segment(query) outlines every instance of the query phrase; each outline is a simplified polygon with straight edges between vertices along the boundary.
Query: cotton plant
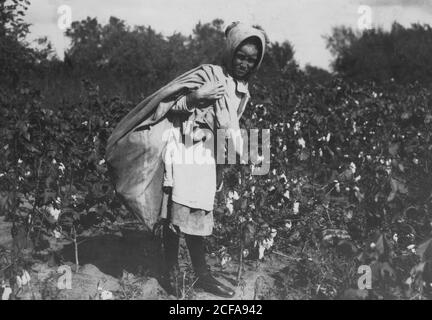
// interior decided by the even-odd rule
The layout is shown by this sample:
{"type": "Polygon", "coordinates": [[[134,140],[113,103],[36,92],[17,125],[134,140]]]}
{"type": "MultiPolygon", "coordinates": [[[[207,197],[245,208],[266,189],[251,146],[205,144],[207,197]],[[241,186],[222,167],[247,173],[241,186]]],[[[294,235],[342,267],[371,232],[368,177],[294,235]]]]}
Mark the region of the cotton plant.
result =
{"type": "Polygon", "coordinates": [[[25,269],[20,277],[18,274],[16,277],[16,283],[19,289],[20,288],[24,286],[25,286],[30,283],[31,278],[29,274],[25,269]]]}
{"type": "Polygon", "coordinates": [[[238,191],[229,191],[227,196],[226,199],[226,208],[228,209],[229,215],[232,215],[234,212],[234,201],[239,200],[240,198],[240,197],[237,192],[238,191]]]}
{"type": "Polygon", "coordinates": [[[3,292],[2,295],[1,300],[9,300],[10,297],[12,293],[12,289],[8,286],[4,286],[3,288],[3,292]]]}
{"type": "Polygon", "coordinates": [[[113,293],[111,291],[103,289],[103,287],[99,285],[98,286],[98,290],[99,296],[101,300],[113,300],[114,298],[113,293]]]}
{"type": "Polygon", "coordinates": [[[264,257],[265,250],[268,250],[274,245],[274,241],[277,234],[277,230],[273,228],[274,229],[271,229],[270,235],[267,237],[258,242],[258,248],[259,260],[262,260],[264,257]]]}

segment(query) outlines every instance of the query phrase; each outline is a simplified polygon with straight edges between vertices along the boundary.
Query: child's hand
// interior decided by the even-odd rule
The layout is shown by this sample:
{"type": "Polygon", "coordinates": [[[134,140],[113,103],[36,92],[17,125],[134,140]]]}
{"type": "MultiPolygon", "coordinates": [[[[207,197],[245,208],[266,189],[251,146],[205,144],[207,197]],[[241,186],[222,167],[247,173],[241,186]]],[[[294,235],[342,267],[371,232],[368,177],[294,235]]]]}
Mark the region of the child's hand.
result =
{"type": "Polygon", "coordinates": [[[196,90],[191,92],[187,97],[187,105],[198,105],[202,102],[210,101],[213,100],[217,100],[223,97],[225,93],[225,88],[223,84],[219,82],[210,82],[205,84],[196,90]]]}

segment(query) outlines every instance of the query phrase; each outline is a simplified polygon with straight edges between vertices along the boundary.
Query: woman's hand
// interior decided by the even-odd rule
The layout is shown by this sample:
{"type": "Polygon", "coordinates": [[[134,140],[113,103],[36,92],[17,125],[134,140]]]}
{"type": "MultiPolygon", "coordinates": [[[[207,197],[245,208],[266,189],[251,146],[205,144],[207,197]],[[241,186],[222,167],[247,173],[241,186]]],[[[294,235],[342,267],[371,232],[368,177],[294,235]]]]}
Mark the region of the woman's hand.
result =
{"type": "Polygon", "coordinates": [[[217,100],[223,97],[225,93],[225,88],[223,84],[219,82],[210,82],[206,83],[195,91],[193,91],[187,95],[187,106],[198,106],[202,102],[210,101],[213,100],[217,100]]]}

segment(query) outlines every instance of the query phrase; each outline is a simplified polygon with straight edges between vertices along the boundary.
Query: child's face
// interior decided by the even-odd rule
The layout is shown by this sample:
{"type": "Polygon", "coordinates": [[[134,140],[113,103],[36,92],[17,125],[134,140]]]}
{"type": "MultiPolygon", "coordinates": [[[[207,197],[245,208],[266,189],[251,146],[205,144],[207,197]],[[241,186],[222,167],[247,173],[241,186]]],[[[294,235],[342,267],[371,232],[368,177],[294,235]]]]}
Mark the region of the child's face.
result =
{"type": "Polygon", "coordinates": [[[258,49],[256,45],[251,43],[245,43],[237,49],[234,55],[233,62],[232,67],[233,65],[233,77],[239,79],[243,79],[248,76],[248,75],[252,70],[258,62],[258,49]]]}

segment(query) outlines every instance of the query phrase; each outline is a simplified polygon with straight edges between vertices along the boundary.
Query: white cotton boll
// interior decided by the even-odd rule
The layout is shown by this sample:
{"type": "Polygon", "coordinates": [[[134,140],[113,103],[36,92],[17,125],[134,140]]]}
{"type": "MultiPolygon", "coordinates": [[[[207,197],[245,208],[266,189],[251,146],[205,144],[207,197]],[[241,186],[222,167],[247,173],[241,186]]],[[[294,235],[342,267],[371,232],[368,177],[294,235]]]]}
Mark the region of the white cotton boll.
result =
{"type": "Polygon", "coordinates": [[[53,232],[54,236],[56,239],[60,239],[62,236],[60,231],[58,230],[54,230],[53,232]]]}
{"type": "Polygon", "coordinates": [[[259,250],[259,257],[260,261],[264,256],[265,248],[261,243],[259,246],[258,252],[259,250]]]}
{"type": "Polygon", "coordinates": [[[284,180],[284,184],[285,183],[288,181],[286,175],[285,174],[281,174],[279,177],[279,179],[283,179],[284,180]]]}
{"type": "Polygon", "coordinates": [[[416,157],[414,160],[413,158],[413,163],[417,165],[418,165],[419,161],[416,157]]]}
{"type": "Polygon", "coordinates": [[[59,209],[55,209],[51,204],[48,208],[48,211],[51,216],[57,221],[59,216],[61,212],[59,209]]]}
{"type": "Polygon", "coordinates": [[[340,192],[340,184],[337,180],[333,181],[335,182],[335,188],[338,193],[340,192]]]}
{"type": "Polygon", "coordinates": [[[398,242],[398,235],[396,232],[393,236],[393,240],[396,242],[398,242]]]}
{"type": "Polygon", "coordinates": [[[329,142],[331,137],[331,133],[328,133],[326,137],[326,141],[329,142]]]}
{"type": "Polygon", "coordinates": [[[230,215],[232,215],[234,211],[234,207],[232,203],[227,203],[226,206],[228,210],[230,215]]]}
{"type": "Polygon", "coordinates": [[[55,158],[52,160],[52,164],[57,164],[57,162],[55,158]]]}
{"type": "Polygon", "coordinates": [[[268,191],[272,192],[271,191],[275,190],[275,186],[273,185],[272,184],[268,190],[268,191]]]}
{"type": "Polygon", "coordinates": [[[289,230],[292,228],[292,221],[288,220],[285,224],[285,228],[289,230]]]}
{"type": "Polygon", "coordinates": [[[277,173],[276,169],[273,169],[272,172],[273,175],[276,175],[277,173]]]}
{"type": "Polygon", "coordinates": [[[58,169],[59,169],[63,174],[65,169],[66,169],[63,163],[60,162],[58,169]]]}
{"type": "Polygon", "coordinates": [[[355,174],[356,170],[356,165],[352,162],[351,162],[349,167],[353,174],[355,174]]]}
{"type": "Polygon", "coordinates": [[[304,139],[303,138],[299,138],[298,140],[298,144],[303,148],[304,148],[306,147],[306,143],[304,139]]]}
{"type": "Polygon", "coordinates": [[[103,159],[99,161],[99,165],[101,165],[105,164],[105,159],[103,159]]]}
{"type": "Polygon", "coordinates": [[[251,189],[251,193],[254,193],[255,191],[255,186],[252,186],[251,189]]]}
{"type": "Polygon", "coordinates": [[[106,290],[102,290],[101,294],[100,297],[101,295],[101,300],[111,300],[113,299],[113,295],[111,291],[106,290]]]}
{"type": "Polygon", "coordinates": [[[240,198],[237,192],[235,190],[233,193],[233,199],[235,200],[239,200],[240,198]]]}
{"type": "Polygon", "coordinates": [[[29,274],[25,269],[21,278],[22,284],[22,285],[26,285],[30,282],[31,278],[29,274]]]}
{"type": "Polygon", "coordinates": [[[269,249],[273,246],[274,242],[274,239],[272,238],[268,238],[263,240],[263,244],[264,248],[268,250],[269,249]]]}
{"type": "Polygon", "coordinates": [[[290,191],[288,190],[286,190],[284,194],[284,197],[288,199],[290,199],[290,191]]]}
{"type": "Polygon", "coordinates": [[[297,201],[296,201],[293,206],[293,212],[296,216],[299,212],[300,203],[297,201]]]}
{"type": "Polygon", "coordinates": [[[12,291],[10,287],[4,287],[4,290],[3,291],[1,300],[9,300],[10,296],[12,293],[12,291]]]}
{"type": "Polygon", "coordinates": [[[416,248],[415,250],[416,245],[414,244],[410,244],[412,245],[407,246],[407,249],[411,251],[412,253],[416,253],[416,248]]]}
{"type": "Polygon", "coordinates": [[[359,176],[355,177],[354,181],[355,179],[355,182],[358,182],[361,178],[360,174],[359,176]]]}
{"type": "Polygon", "coordinates": [[[322,157],[323,157],[323,152],[321,148],[319,150],[319,156],[322,157]]]}
{"type": "Polygon", "coordinates": [[[285,152],[283,151],[287,151],[287,149],[286,145],[283,145],[282,151],[285,152]]]}
{"type": "Polygon", "coordinates": [[[20,288],[22,287],[22,280],[20,276],[16,276],[16,283],[19,289],[20,288]]]}
{"type": "Polygon", "coordinates": [[[23,162],[23,160],[19,158],[18,160],[18,164],[22,164],[23,162]]]}
{"type": "Polygon", "coordinates": [[[270,234],[272,238],[275,238],[277,234],[277,230],[273,228],[271,231],[271,234],[270,234]]]}

